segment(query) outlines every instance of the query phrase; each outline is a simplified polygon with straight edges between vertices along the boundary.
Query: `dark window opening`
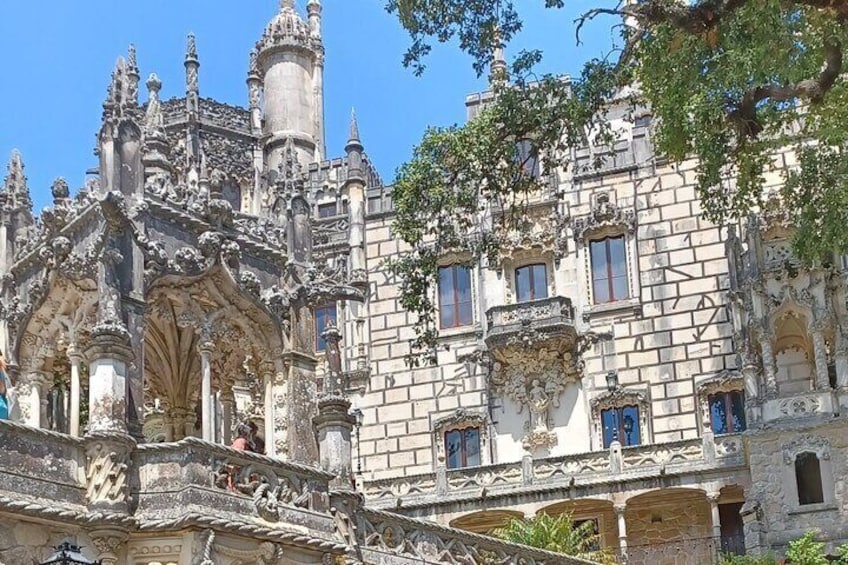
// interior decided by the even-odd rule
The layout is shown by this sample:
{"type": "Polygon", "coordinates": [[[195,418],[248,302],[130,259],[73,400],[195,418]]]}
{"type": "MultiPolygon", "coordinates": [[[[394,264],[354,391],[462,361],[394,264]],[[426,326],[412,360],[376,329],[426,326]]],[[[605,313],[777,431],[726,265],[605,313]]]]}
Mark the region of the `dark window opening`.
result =
{"type": "Polygon", "coordinates": [[[546,264],[535,264],[522,267],[515,270],[516,296],[518,302],[522,302],[539,299],[547,298],[548,294],[546,264]]]}
{"type": "Polygon", "coordinates": [[[314,312],[316,339],[315,345],[316,351],[325,351],[327,346],[326,342],[321,335],[324,330],[327,326],[329,322],[336,324],[337,320],[336,304],[330,304],[315,309],[314,312]]]}
{"type": "Polygon", "coordinates": [[[798,493],[799,505],[819,504],[824,502],[820,463],[818,457],[815,453],[806,452],[796,455],[795,466],[796,481],[798,493]]]}
{"type": "Polygon", "coordinates": [[[831,363],[827,365],[829,385],[832,389],[836,389],[838,385],[837,373],[835,363],[831,363]]]}
{"type": "Polygon", "coordinates": [[[639,409],[637,406],[629,405],[627,406],[616,407],[603,410],[601,414],[603,429],[603,435],[604,447],[607,449],[614,440],[618,440],[622,446],[633,446],[640,445],[641,441],[639,415],[639,409]]]}
{"type": "Polygon", "coordinates": [[[593,537],[591,541],[590,541],[586,550],[591,552],[600,551],[601,547],[600,542],[600,534],[599,523],[596,518],[589,518],[587,519],[581,519],[573,520],[573,529],[576,530],[584,526],[584,524],[590,523],[592,525],[586,527],[593,537]]]}
{"type": "Polygon", "coordinates": [[[473,323],[470,267],[454,265],[439,268],[439,302],[440,328],[452,328],[470,325],[473,323]]]}
{"type": "Polygon", "coordinates": [[[721,434],[736,433],[744,431],[746,427],[744,404],[744,391],[733,391],[731,392],[722,392],[708,396],[708,401],[713,432],[717,435],[721,434]]]}
{"type": "Polygon", "coordinates": [[[318,204],[318,214],[319,218],[324,218],[331,217],[337,215],[337,206],[335,202],[318,204]]]}
{"type": "Polygon", "coordinates": [[[459,430],[452,430],[445,433],[446,463],[448,469],[453,469],[477,466],[481,465],[480,454],[480,428],[472,427],[459,430]]]}
{"type": "Polygon", "coordinates": [[[628,298],[629,293],[627,275],[625,244],[624,236],[616,236],[590,242],[590,256],[592,272],[593,295],[595,304],[607,303],[628,298]]]}

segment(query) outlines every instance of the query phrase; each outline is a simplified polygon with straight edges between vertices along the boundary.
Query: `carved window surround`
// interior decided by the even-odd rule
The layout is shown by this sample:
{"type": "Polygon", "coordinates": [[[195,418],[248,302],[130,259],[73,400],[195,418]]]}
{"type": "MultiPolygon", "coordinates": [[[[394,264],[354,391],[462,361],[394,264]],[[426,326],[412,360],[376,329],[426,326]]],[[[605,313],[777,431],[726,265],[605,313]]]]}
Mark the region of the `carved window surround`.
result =
{"type": "Polygon", "coordinates": [[[836,504],[834,475],[832,466],[831,447],[830,442],[826,438],[805,433],[782,445],[782,454],[784,466],[783,478],[784,482],[783,486],[790,513],[800,513],[830,510],[836,504]],[[819,465],[823,498],[823,503],[800,505],[798,499],[798,489],[795,474],[795,459],[804,452],[814,453],[819,461],[819,465]]]}
{"type": "Polygon", "coordinates": [[[458,408],[454,413],[437,419],[432,424],[435,451],[434,466],[439,467],[445,467],[447,459],[445,444],[445,432],[470,428],[478,428],[480,440],[480,466],[491,465],[489,448],[490,438],[489,419],[486,413],[462,408],[458,408]]]}
{"type": "Polygon", "coordinates": [[[592,197],[592,208],[589,214],[575,219],[572,223],[573,236],[577,245],[578,261],[582,260],[584,267],[583,282],[585,286],[586,307],[583,314],[584,320],[588,322],[591,318],[620,313],[624,310],[632,310],[634,316],[641,316],[641,293],[638,268],[638,251],[636,233],[637,226],[635,209],[618,205],[614,189],[595,193],[592,197]],[[589,250],[591,241],[617,236],[623,236],[625,240],[625,254],[629,295],[627,299],[601,304],[594,304],[593,286],[591,258],[589,250]]]}
{"type": "Polygon", "coordinates": [[[602,412],[607,409],[628,406],[637,406],[639,413],[639,426],[641,445],[646,445],[652,443],[650,432],[649,403],[647,395],[644,391],[620,387],[613,391],[605,391],[590,400],[592,424],[593,424],[595,449],[603,449],[604,442],[603,433],[602,412]]]}
{"type": "Polygon", "coordinates": [[[702,433],[707,430],[711,429],[711,418],[709,402],[709,396],[724,392],[731,392],[744,391],[744,380],[742,376],[739,372],[725,370],[718,373],[701,381],[697,385],[697,399],[700,410],[701,416],[702,433]]]}

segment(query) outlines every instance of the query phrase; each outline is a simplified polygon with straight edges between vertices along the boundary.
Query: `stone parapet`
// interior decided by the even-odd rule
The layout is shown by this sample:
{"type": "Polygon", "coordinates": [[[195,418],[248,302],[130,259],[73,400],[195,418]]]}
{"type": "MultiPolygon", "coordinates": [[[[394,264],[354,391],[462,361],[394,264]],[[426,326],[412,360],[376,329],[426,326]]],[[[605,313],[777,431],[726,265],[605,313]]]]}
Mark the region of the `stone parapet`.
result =
{"type": "Polygon", "coordinates": [[[523,341],[524,336],[553,336],[568,335],[572,340],[576,339],[576,331],[574,325],[574,312],[570,298],[558,296],[514,304],[492,307],[486,313],[488,334],[486,338],[487,345],[491,348],[506,344],[523,341]]]}
{"type": "Polygon", "coordinates": [[[489,500],[501,497],[519,498],[524,497],[532,498],[535,493],[566,488],[582,488],[597,493],[612,489],[612,485],[632,482],[635,489],[640,488],[637,483],[654,481],[662,477],[700,476],[705,473],[741,468],[745,466],[744,444],[740,435],[726,435],[715,438],[715,448],[706,453],[707,442],[697,439],[634,447],[627,447],[617,451],[605,451],[537,459],[528,458],[520,462],[435,472],[393,479],[384,479],[365,483],[364,490],[368,505],[377,508],[406,508],[427,509],[468,499],[480,500],[481,494],[489,500]],[[621,472],[614,472],[617,464],[621,464],[621,472]]]}

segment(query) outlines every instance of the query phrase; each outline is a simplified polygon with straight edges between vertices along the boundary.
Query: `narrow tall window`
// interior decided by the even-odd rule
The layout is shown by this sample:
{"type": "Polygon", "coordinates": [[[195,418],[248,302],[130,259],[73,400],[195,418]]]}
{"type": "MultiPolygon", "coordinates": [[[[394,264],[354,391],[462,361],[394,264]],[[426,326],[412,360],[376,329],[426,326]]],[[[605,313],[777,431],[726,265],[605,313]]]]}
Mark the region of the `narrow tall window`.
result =
{"type": "Polygon", "coordinates": [[[746,424],[744,406],[744,391],[733,391],[731,392],[723,392],[707,396],[710,410],[712,430],[716,435],[721,434],[734,433],[743,432],[746,428],[746,424]]]}
{"type": "Polygon", "coordinates": [[[535,264],[522,267],[515,271],[516,296],[518,302],[522,302],[544,298],[548,297],[547,277],[545,264],[535,264]]]}
{"type": "Polygon", "coordinates": [[[805,505],[823,503],[824,501],[820,462],[816,453],[805,452],[797,455],[795,461],[795,470],[798,495],[799,505],[805,505]]]}
{"type": "Polygon", "coordinates": [[[624,236],[616,236],[590,242],[590,255],[592,271],[593,295],[595,304],[600,304],[628,298],[629,291],[628,287],[624,236]]]}
{"type": "Polygon", "coordinates": [[[316,351],[322,351],[326,350],[326,341],[320,336],[330,321],[334,324],[337,322],[337,312],[335,303],[323,306],[319,307],[314,310],[315,327],[316,337],[316,351]]]}
{"type": "Polygon", "coordinates": [[[540,165],[538,157],[538,152],[535,148],[530,140],[526,139],[522,139],[516,143],[516,156],[517,162],[522,168],[526,175],[533,179],[537,179],[541,176],[540,165]]]}
{"type": "Polygon", "coordinates": [[[458,264],[446,267],[440,267],[439,272],[439,300],[440,328],[451,328],[471,325],[473,321],[472,308],[470,268],[458,264]]]}
{"type": "Polygon", "coordinates": [[[604,447],[606,448],[616,439],[620,442],[622,446],[633,446],[640,445],[641,441],[640,433],[639,410],[637,406],[630,405],[628,406],[615,407],[603,410],[601,414],[603,429],[603,435],[604,447]]]}
{"type": "Polygon", "coordinates": [[[329,202],[331,203],[318,204],[318,214],[319,218],[324,218],[331,217],[337,215],[337,206],[335,202],[329,202]]]}
{"type": "Polygon", "coordinates": [[[481,465],[480,456],[480,430],[476,427],[470,427],[459,430],[453,430],[445,432],[446,462],[447,468],[452,469],[477,466],[481,465]]]}

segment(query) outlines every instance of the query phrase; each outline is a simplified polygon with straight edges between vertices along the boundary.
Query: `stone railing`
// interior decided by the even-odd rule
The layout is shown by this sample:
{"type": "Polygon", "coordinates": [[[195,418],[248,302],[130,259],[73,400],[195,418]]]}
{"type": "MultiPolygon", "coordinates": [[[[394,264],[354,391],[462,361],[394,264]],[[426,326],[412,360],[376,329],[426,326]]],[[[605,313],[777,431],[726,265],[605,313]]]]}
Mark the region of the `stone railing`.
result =
{"type": "Polygon", "coordinates": [[[668,541],[653,541],[640,544],[628,544],[626,551],[618,550],[613,551],[619,562],[625,562],[629,565],[654,565],[658,563],[673,563],[677,565],[706,565],[720,562],[723,556],[728,554],[741,555],[745,554],[744,539],[741,535],[737,537],[714,537],[690,538],[668,541]]]}
{"type": "Polygon", "coordinates": [[[363,563],[438,563],[460,565],[486,565],[494,563],[520,563],[526,565],[590,565],[587,561],[533,548],[500,541],[495,538],[447,528],[431,522],[413,519],[382,511],[364,510],[358,514],[357,531],[363,563]],[[392,556],[388,561],[385,556],[392,556]]]}
{"type": "Polygon", "coordinates": [[[740,435],[726,435],[715,438],[708,434],[705,438],[539,459],[528,457],[520,462],[454,470],[438,469],[432,473],[364,482],[364,493],[370,506],[400,508],[425,507],[467,499],[479,499],[483,490],[486,497],[513,496],[546,490],[576,487],[588,487],[619,481],[631,481],[743,466],[745,455],[740,435]]]}
{"type": "Polygon", "coordinates": [[[258,516],[268,522],[283,522],[325,531],[329,535],[334,530],[329,510],[328,485],[332,476],[316,469],[234,449],[193,438],[187,438],[177,443],[147,444],[139,445],[133,456],[134,466],[137,470],[138,497],[136,516],[141,519],[174,519],[185,513],[187,508],[218,515],[258,516]],[[325,518],[317,520],[316,514],[325,514],[325,518]]]}
{"type": "Polygon", "coordinates": [[[486,314],[487,320],[487,332],[486,342],[490,348],[516,340],[521,340],[521,336],[525,334],[549,334],[576,333],[574,325],[574,311],[570,298],[557,296],[548,298],[489,308],[486,314]]]}
{"type": "Polygon", "coordinates": [[[83,507],[86,503],[85,476],[85,445],[82,440],[62,434],[0,420],[0,473],[4,477],[0,491],[28,496],[47,501],[61,501],[71,505],[79,505],[83,507]]]}

